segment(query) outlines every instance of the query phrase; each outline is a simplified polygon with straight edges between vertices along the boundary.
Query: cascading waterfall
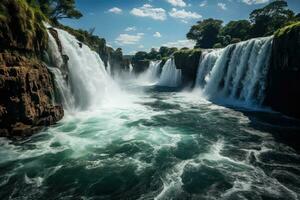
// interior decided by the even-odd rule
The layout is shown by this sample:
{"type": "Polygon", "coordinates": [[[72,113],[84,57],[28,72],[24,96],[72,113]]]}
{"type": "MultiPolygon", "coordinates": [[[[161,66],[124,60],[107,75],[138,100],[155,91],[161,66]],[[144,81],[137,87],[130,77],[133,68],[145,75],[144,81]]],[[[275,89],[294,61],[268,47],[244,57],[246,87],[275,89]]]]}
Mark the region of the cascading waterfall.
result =
{"type": "Polygon", "coordinates": [[[130,62],[129,69],[129,73],[132,73],[133,69],[133,67],[131,63],[130,62]]]}
{"type": "Polygon", "coordinates": [[[180,86],[181,82],[181,71],[180,69],[176,69],[176,67],[174,59],[168,59],[164,66],[163,65],[162,74],[161,72],[160,78],[157,85],[161,86],[172,87],[176,87],[180,86]]]}
{"type": "Polygon", "coordinates": [[[142,81],[147,83],[148,85],[148,83],[153,84],[157,82],[159,78],[160,72],[160,65],[161,61],[151,61],[149,65],[149,67],[142,75],[141,73],[140,79],[142,79],[142,81]]]}
{"type": "MultiPolygon", "coordinates": [[[[76,40],[75,37],[64,31],[59,29],[56,29],[60,41],[62,45],[63,55],[67,55],[69,59],[68,62],[69,69],[68,70],[69,80],[68,80],[70,87],[69,91],[73,91],[71,92],[66,91],[67,85],[68,85],[62,76],[61,72],[58,68],[50,70],[55,74],[56,81],[61,94],[64,96],[63,100],[67,106],[65,107],[66,109],[71,108],[73,103],[76,109],[84,110],[97,107],[103,102],[111,101],[112,94],[116,94],[121,92],[106,71],[104,64],[98,54],[85,45],[76,40]],[[67,102],[74,98],[74,103],[67,102]]],[[[52,48],[53,55],[58,58],[59,52],[54,40],[50,33],[50,45],[52,48]]],[[[61,58],[56,60],[60,62],[61,58]]]]}
{"type": "Polygon", "coordinates": [[[48,68],[54,75],[54,80],[59,92],[60,100],[66,110],[71,110],[75,108],[75,100],[73,95],[72,94],[71,89],[68,84],[67,79],[63,74],[61,70],[62,67],[64,63],[58,47],[56,42],[53,36],[48,32],[49,37],[48,44],[48,57],[49,55],[48,61],[49,65],[48,68]]]}
{"type": "Polygon", "coordinates": [[[111,65],[109,61],[107,63],[107,68],[106,69],[108,74],[111,75],[112,75],[111,69],[111,65]]]}
{"type": "Polygon", "coordinates": [[[264,101],[265,82],[267,74],[271,51],[272,37],[266,37],[264,38],[258,38],[231,45],[223,49],[213,50],[209,52],[205,52],[200,60],[196,83],[197,87],[202,89],[204,93],[208,98],[218,100],[230,100],[243,102],[248,105],[259,105],[264,101]]]}

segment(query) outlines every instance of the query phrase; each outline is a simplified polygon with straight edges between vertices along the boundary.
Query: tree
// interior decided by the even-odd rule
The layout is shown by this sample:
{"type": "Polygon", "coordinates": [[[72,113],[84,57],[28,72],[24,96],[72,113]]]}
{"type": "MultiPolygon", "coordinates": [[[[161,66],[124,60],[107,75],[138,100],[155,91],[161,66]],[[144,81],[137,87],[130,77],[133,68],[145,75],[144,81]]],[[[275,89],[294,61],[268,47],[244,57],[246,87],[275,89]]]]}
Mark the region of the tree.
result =
{"type": "Polygon", "coordinates": [[[287,7],[288,5],[285,0],[277,0],[260,9],[257,9],[253,11],[250,15],[250,20],[253,25],[252,27],[251,34],[252,37],[258,37],[272,34],[278,29],[284,26],[286,23],[294,18],[294,13],[291,9],[290,11],[287,7]]]}
{"type": "Polygon", "coordinates": [[[53,8],[51,13],[51,17],[56,20],[62,19],[65,18],[73,18],[77,19],[83,16],[82,15],[80,12],[81,11],[76,10],[75,5],[75,0],[52,0],[52,1],[51,7],[53,8]]]}
{"type": "Polygon", "coordinates": [[[251,23],[247,20],[239,20],[237,21],[231,21],[223,27],[221,31],[221,35],[226,36],[226,35],[230,35],[231,38],[240,38],[241,40],[245,40],[249,38],[249,36],[251,28],[251,23]]]}
{"type": "Polygon", "coordinates": [[[190,30],[186,35],[188,39],[195,40],[196,42],[196,47],[199,48],[212,48],[213,46],[217,41],[220,30],[222,27],[222,25],[223,21],[215,19],[210,18],[202,21],[197,22],[197,24],[192,26],[190,30]]]}
{"type": "MultiPolygon", "coordinates": [[[[57,23],[59,19],[68,18],[73,18],[77,19],[83,16],[82,15],[76,8],[75,5],[75,0],[35,0],[38,3],[40,8],[42,12],[50,18],[56,23],[57,23]]],[[[30,1],[34,1],[34,0],[30,0],[30,1]]]]}

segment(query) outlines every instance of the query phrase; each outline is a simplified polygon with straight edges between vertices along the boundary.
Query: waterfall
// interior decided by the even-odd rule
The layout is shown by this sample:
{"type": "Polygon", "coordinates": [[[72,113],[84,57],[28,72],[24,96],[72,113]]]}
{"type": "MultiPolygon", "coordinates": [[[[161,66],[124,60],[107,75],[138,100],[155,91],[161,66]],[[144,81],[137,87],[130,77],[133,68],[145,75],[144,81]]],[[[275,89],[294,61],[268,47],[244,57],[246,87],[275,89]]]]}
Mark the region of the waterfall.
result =
{"type": "Polygon", "coordinates": [[[161,61],[151,61],[149,65],[149,67],[145,72],[140,75],[139,79],[145,83],[149,84],[153,84],[157,83],[158,79],[159,79],[160,69],[160,65],[161,61]]]}
{"type": "Polygon", "coordinates": [[[130,62],[129,69],[129,73],[132,73],[133,69],[133,67],[131,63],[130,62]]]}
{"type": "Polygon", "coordinates": [[[180,86],[181,82],[181,71],[180,69],[176,69],[176,67],[174,59],[168,59],[164,66],[163,67],[162,72],[160,78],[158,82],[158,85],[162,86],[171,87],[176,87],[180,86]]]}
{"type": "Polygon", "coordinates": [[[58,47],[56,42],[53,36],[48,32],[49,37],[48,44],[48,57],[49,55],[48,62],[48,68],[54,76],[54,81],[59,93],[59,99],[63,105],[64,109],[71,110],[75,108],[75,101],[68,83],[67,82],[67,78],[62,72],[62,67],[64,63],[58,47]]]}
{"type": "MultiPolygon", "coordinates": [[[[49,68],[54,73],[57,86],[60,91],[65,109],[70,109],[73,107],[78,110],[84,110],[97,107],[103,102],[111,101],[113,94],[119,93],[118,88],[106,71],[104,64],[98,54],[90,49],[89,47],[77,41],[75,37],[64,31],[59,29],[55,29],[58,33],[59,39],[62,45],[62,54],[68,56],[68,81],[63,77],[62,72],[59,68],[59,64],[56,64],[56,68],[49,68]]],[[[61,62],[61,55],[58,55],[59,53],[57,46],[51,34],[49,34],[50,41],[49,42],[49,48],[51,51],[52,57],[59,63],[61,62]]]]}
{"type": "Polygon", "coordinates": [[[248,105],[260,105],[264,99],[265,84],[271,52],[272,41],[273,37],[267,37],[263,38],[257,38],[231,45],[223,49],[220,49],[204,52],[200,60],[199,65],[196,82],[196,87],[200,88],[209,99],[218,100],[227,100],[236,102],[237,101],[242,102],[248,105]]]}
{"type": "Polygon", "coordinates": [[[109,61],[107,63],[107,68],[106,69],[108,74],[111,75],[112,75],[111,69],[111,65],[109,61]]]}

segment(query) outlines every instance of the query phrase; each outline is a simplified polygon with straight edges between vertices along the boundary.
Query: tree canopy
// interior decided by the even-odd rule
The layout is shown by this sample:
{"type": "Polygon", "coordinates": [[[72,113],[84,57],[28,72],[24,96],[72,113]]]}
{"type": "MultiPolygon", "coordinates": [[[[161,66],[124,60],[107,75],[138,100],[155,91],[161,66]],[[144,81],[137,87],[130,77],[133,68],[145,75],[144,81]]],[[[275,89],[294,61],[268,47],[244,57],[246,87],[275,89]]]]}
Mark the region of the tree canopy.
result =
{"type": "Polygon", "coordinates": [[[266,35],[273,34],[273,32],[280,28],[284,25],[289,21],[293,19],[294,15],[294,12],[288,9],[288,5],[286,1],[282,0],[279,0],[272,2],[264,7],[263,8],[254,10],[250,15],[250,22],[253,24],[251,34],[252,37],[257,37],[266,35]]]}
{"type": "Polygon", "coordinates": [[[34,3],[35,4],[39,5],[40,8],[43,13],[48,17],[55,22],[56,22],[60,19],[67,18],[73,18],[77,19],[81,17],[83,17],[82,16],[81,12],[76,9],[75,4],[75,0],[26,0],[32,4],[34,3]]]}
{"type": "Polygon", "coordinates": [[[222,28],[221,33],[221,35],[225,36],[230,34],[231,38],[238,38],[242,40],[248,39],[249,37],[250,32],[251,28],[251,23],[247,20],[239,20],[237,21],[232,21],[230,22],[222,28]]]}
{"type": "Polygon", "coordinates": [[[196,43],[196,47],[205,48],[212,48],[215,43],[218,37],[220,30],[221,30],[223,21],[221,20],[209,18],[202,21],[198,21],[197,24],[192,26],[190,30],[186,35],[188,39],[194,40],[198,43],[196,43]]]}
{"type": "Polygon", "coordinates": [[[243,20],[231,21],[223,27],[221,20],[209,18],[202,21],[197,22],[197,24],[192,26],[187,34],[187,38],[196,41],[196,45],[195,48],[204,48],[221,47],[230,44],[249,39],[249,38],[266,36],[273,34],[276,30],[296,21],[300,21],[300,13],[296,15],[292,10],[288,9],[288,3],[284,0],[276,0],[261,8],[254,10],[250,13],[249,20],[243,20]]]}

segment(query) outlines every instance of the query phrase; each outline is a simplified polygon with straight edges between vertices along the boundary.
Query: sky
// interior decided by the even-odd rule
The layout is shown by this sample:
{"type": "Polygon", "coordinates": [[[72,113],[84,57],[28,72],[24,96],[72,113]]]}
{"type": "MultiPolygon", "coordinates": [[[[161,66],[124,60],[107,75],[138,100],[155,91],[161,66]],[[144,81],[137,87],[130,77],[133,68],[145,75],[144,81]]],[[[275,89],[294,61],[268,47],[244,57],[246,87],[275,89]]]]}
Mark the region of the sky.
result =
{"type": "MultiPolygon", "coordinates": [[[[225,24],[232,20],[244,19],[248,19],[252,10],[262,7],[273,0],[76,0],[76,7],[82,12],[83,17],[79,19],[66,19],[62,21],[63,24],[68,25],[74,28],[79,28],[87,30],[95,28],[94,34],[106,39],[108,45],[114,48],[122,47],[124,54],[133,54],[138,51],[148,51],[152,48],[158,48],[161,46],[193,47],[194,42],[186,39],[186,34],[192,25],[196,24],[197,21],[209,18],[214,18],[223,20],[225,24]]],[[[300,0],[288,0],[289,8],[296,13],[300,13],[300,0]]]]}

